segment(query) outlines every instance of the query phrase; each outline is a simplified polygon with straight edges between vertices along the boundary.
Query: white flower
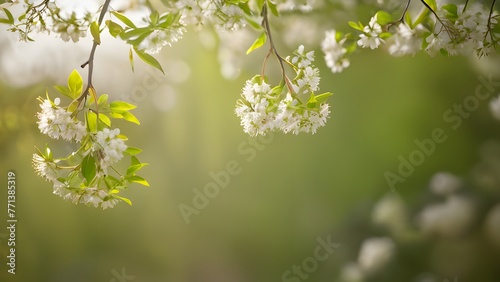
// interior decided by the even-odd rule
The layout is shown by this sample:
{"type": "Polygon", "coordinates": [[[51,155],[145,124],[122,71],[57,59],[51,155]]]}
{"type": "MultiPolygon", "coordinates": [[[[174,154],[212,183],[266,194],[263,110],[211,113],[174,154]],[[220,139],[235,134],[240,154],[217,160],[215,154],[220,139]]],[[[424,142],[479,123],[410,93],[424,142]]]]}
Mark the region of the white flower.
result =
{"type": "Polygon", "coordinates": [[[117,128],[110,130],[107,128],[105,128],[101,131],[97,132],[95,142],[93,146],[93,151],[101,151],[103,155],[100,159],[100,166],[104,169],[113,164],[118,162],[123,156],[123,153],[127,148],[123,140],[117,137],[120,132],[121,131],[117,128]]]}
{"type": "Polygon", "coordinates": [[[457,190],[461,185],[461,180],[453,174],[444,172],[439,172],[441,173],[436,173],[432,178],[429,185],[432,192],[439,195],[449,195],[457,190]]]}
{"type": "Polygon", "coordinates": [[[177,41],[182,38],[183,34],[186,30],[183,25],[178,25],[176,26],[170,26],[169,28],[161,29],[157,29],[155,30],[145,38],[141,42],[138,47],[139,50],[144,50],[144,52],[153,55],[159,53],[164,46],[170,46],[177,41]]]}
{"type": "Polygon", "coordinates": [[[397,195],[392,193],[385,196],[377,202],[373,210],[372,219],[374,222],[376,224],[387,227],[393,234],[398,234],[404,230],[407,225],[408,221],[408,217],[406,209],[403,200],[397,195]]]}
{"type": "Polygon", "coordinates": [[[472,202],[466,198],[461,196],[451,195],[453,196],[448,196],[445,202],[441,204],[435,204],[427,206],[418,216],[417,221],[418,224],[423,233],[430,235],[437,235],[445,237],[450,237],[459,235],[467,229],[474,220],[474,206],[472,202]]]}
{"type": "Polygon", "coordinates": [[[104,211],[105,210],[108,208],[113,208],[119,201],[119,200],[112,198],[110,198],[106,200],[101,203],[101,207],[104,211]]]}
{"type": "Polygon", "coordinates": [[[363,30],[364,34],[360,34],[359,36],[360,38],[357,42],[358,45],[363,48],[368,48],[375,49],[379,47],[381,43],[386,43],[383,39],[379,37],[382,32],[382,28],[381,27],[377,22],[377,16],[375,16],[370,19],[369,25],[365,26],[363,30]]]}
{"type": "Polygon", "coordinates": [[[337,42],[336,35],[337,32],[334,30],[330,30],[325,33],[325,37],[322,43],[322,50],[325,55],[325,60],[327,65],[333,73],[338,73],[342,71],[346,68],[349,67],[350,63],[346,57],[347,49],[343,46],[346,41],[346,37],[337,42]]]}
{"type": "Polygon", "coordinates": [[[33,156],[32,163],[34,168],[38,175],[42,177],[48,181],[53,182],[57,181],[58,174],[58,170],[56,164],[52,162],[46,160],[38,154],[33,154],[33,156]]]}
{"type": "Polygon", "coordinates": [[[54,139],[59,139],[60,137],[66,140],[80,142],[83,137],[87,135],[86,127],[81,121],[71,117],[71,113],[62,108],[54,105],[48,100],[43,100],[43,102],[40,106],[42,110],[41,112],[37,113],[38,120],[37,122],[39,130],[43,133],[54,139]]]}
{"type": "Polygon", "coordinates": [[[346,265],[343,266],[341,270],[341,281],[344,282],[362,282],[364,277],[363,271],[362,270],[358,264],[356,263],[351,262],[346,265]]]}
{"type": "Polygon", "coordinates": [[[71,39],[74,42],[78,42],[80,37],[85,37],[86,35],[86,31],[84,30],[80,30],[79,26],[75,24],[69,24],[64,22],[60,22],[54,25],[54,31],[59,34],[59,35],[63,41],[67,42],[71,39]]]}
{"type": "Polygon", "coordinates": [[[405,23],[401,23],[397,28],[396,34],[389,39],[390,45],[388,50],[391,55],[396,56],[411,55],[415,55],[419,51],[421,47],[422,41],[421,37],[417,33],[417,29],[412,29],[405,23]]]}
{"type": "Polygon", "coordinates": [[[491,112],[495,119],[500,120],[500,96],[498,96],[490,101],[489,106],[491,112]]]}
{"type": "Polygon", "coordinates": [[[297,84],[292,86],[294,86],[294,91],[297,93],[307,93],[317,91],[319,90],[319,84],[320,80],[319,73],[319,69],[317,68],[313,68],[310,66],[308,66],[304,69],[303,70],[302,77],[297,80],[297,84]]]}
{"type": "Polygon", "coordinates": [[[243,100],[239,100],[235,112],[237,116],[241,118],[241,124],[245,132],[252,136],[263,135],[275,128],[275,118],[273,113],[268,110],[269,102],[266,96],[271,94],[271,90],[270,85],[264,82],[259,83],[255,83],[248,79],[242,91],[242,96],[243,100]]]}
{"type": "Polygon", "coordinates": [[[425,49],[428,54],[432,56],[435,56],[439,51],[447,46],[451,41],[451,40],[447,32],[442,32],[438,34],[432,34],[427,37],[426,40],[429,44],[425,49]]]}
{"type": "Polygon", "coordinates": [[[394,255],[396,248],[395,244],[390,238],[386,237],[379,237],[375,238],[370,238],[365,240],[362,244],[359,254],[358,259],[358,263],[360,267],[365,274],[370,274],[376,272],[385,266],[391,259],[394,255]]]}

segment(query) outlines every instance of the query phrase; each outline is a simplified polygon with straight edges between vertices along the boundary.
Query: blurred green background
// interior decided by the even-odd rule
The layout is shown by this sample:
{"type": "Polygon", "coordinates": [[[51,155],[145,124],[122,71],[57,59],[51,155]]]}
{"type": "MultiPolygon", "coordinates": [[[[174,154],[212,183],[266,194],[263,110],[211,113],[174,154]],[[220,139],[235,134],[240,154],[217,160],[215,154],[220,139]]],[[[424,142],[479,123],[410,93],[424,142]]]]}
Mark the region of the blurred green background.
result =
{"type": "MultiPolygon", "coordinates": [[[[429,138],[433,129],[441,127],[448,137],[405,182],[396,184],[398,194],[411,206],[418,205],[428,192],[428,183],[434,172],[445,171],[465,176],[479,160],[479,148],[485,141],[500,138],[499,123],[494,121],[485,102],[455,131],[441,118],[445,111],[476,91],[479,73],[469,57],[431,58],[425,54],[402,58],[392,58],[382,51],[365,51],[353,56],[350,67],[341,74],[332,75],[323,63],[321,50],[316,50],[317,62],[322,74],[321,89],[335,93],[330,99],[332,113],[327,125],[314,135],[285,135],[277,133],[265,140],[253,139],[244,134],[233,111],[245,80],[259,72],[263,52],[251,53],[238,79],[226,80],[220,75],[216,49],[201,47],[196,32],[190,32],[184,40],[162,52],[160,61],[167,67],[172,60],[185,62],[189,66],[187,79],[174,83],[167,79],[179,69],[169,69],[166,79],[143,96],[134,111],[142,126],[116,123],[129,138],[127,144],[145,149],[138,158],[151,164],[140,173],[150,182],[151,187],[134,186],[123,194],[133,200],[133,207],[122,203],[106,211],[69,203],[52,194],[52,186],[35,174],[30,164],[35,145],[41,148],[47,141],[64,154],[68,149],[63,142],[50,140],[38,132],[35,115],[39,108],[35,97],[43,96],[45,90],[55,84],[64,82],[66,78],[43,80],[31,85],[17,86],[6,79],[0,79],[0,134],[1,226],[6,225],[7,171],[14,171],[17,176],[17,265],[15,277],[6,272],[6,228],[0,230],[0,281],[121,281],[114,274],[125,272],[132,281],[189,281],[196,282],[281,281],[282,274],[311,255],[317,245],[316,239],[329,237],[341,246],[309,276],[308,281],[337,281],[342,263],[355,259],[363,238],[378,234],[369,221],[371,206],[380,198],[391,191],[384,177],[384,171],[397,171],[399,154],[405,157],[417,148],[413,140],[429,138]],[[180,203],[192,206],[193,188],[201,189],[212,180],[208,173],[224,170],[228,162],[235,160],[241,168],[241,174],[230,177],[230,183],[197,215],[191,217],[187,225],[178,209],[180,203]],[[254,158],[248,162],[249,154],[242,154],[238,148],[253,150],[254,158]]],[[[144,77],[152,76],[143,66],[133,75],[126,64],[119,73],[110,73],[104,68],[96,68],[96,76],[101,76],[100,84],[95,85],[99,93],[105,92],[120,100],[115,86],[133,81],[129,89],[142,85],[144,77]]],[[[413,262],[407,260],[405,268],[388,270],[390,279],[378,281],[412,281],[420,272],[435,272],[426,262],[425,254],[416,252],[413,262]]],[[[460,281],[495,281],[495,274],[472,272],[470,277],[458,277],[460,281]]],[[[282,45],[282,54],[290,53],[293,49],[282,45]]],[[[96,60],[106,59],[98,48],[96,60]]],[[[126,51],[120,59],[126,62],[126,51]]],[[[69,70],[78,66],[68,65],[69,70]]]]}

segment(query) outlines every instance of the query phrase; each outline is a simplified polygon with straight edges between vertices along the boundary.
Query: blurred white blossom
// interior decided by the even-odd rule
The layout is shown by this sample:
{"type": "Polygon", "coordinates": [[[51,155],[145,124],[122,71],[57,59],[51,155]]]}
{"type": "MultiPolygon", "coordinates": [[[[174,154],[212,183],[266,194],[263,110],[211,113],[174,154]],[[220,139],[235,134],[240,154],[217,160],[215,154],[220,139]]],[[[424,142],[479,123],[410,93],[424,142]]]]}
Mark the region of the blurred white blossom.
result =
{"type": "Polygon", "coordinates": [[[450,173],[444,172],[438,172],[432,177],[429,185],[432,192],[438,195],[449,195],[458,190],[462,184],[461,179],[456,176],[450,173]]]}
{"type": "Polygon", "coordinates": [[[365,274],[370,274],[378,271],[386,265],[392,258],[395,254],[396,246],[392,239],[388,237],[375,237],[366,239],[362,244],[359,254],[358,259],[358,263],[360,267],[365,274]]]}
{"type": "Polygon", "coordinates": [[[462,234],[470,225],[474,220],[474,204],[470,199],[462,196],[452,195],[446,198],[445,202],[437,204],[428,205],[417,217],[417,222],[422,232],[428,235],[436,235],[444,237],[453,237],[462,234]]]}

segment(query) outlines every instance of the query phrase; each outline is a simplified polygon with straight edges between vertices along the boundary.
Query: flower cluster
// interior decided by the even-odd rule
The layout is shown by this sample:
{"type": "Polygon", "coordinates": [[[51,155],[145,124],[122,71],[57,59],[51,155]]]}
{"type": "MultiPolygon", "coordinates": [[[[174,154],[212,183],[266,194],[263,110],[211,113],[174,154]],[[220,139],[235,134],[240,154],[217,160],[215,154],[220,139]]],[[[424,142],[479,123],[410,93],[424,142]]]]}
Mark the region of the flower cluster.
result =
{"type": "Polygon", "coordinates": [[[95,137],[95,142],[93,145],[92,150],[95,152],[99,152],[101,156],[100,163],[101,168],[104,169],[120,161],[123,156],[123,152],[125,151],[127,147],[122,139],[118,138],[120,131],[118,128],[111,130],[105,127],[102,131],[98,131],[95,137]]]}
{"type": "Polygon", "coordinates": [[[48,98],[44,100],[40,98],[41,103],[40,106],[42,111],[37,114],[38,120],[37,122],[39,130],[43,133],[54,139],[58,139],[61,138],[68,141],[73,141],[79,142],[88,134],[84,124],[76,118],[71,116],[71,112],[69,112],[65,109],[58,106],[60,99],[56,99],[54,103],[48,98]]]}
{"type": "Polygon", "coordinates": [[[136,107],[125,102],[116,101],[108,103],[106,94],[101,95],[97,101],[92,98],[85,102],[80,99],[82,91],[82,79],[75,70],[68,79],[68,87],[62,86],[56,87],[61,93],[73,99],[67,107],[61,107],[59,97],[52,101],[47,94],[47,99],[39,98],[41,110],[37,115],[38,121],[38,127],[42,133],[54,139],[63,139],[73,144],[77,149],[64,158],[55,158],[48,145],[34,154],[32,160],[34,170],[39,176],[52,183],[53,187],[53,193],[76,204],[82,204],[106,209],[114,206],[120,201],[131,203],[129,199],[118,196],[119,192],[127,187],[129,183],[134,182],[148,186],[146,181],[135,173],[147,164],[139,162],[135,155],[142,150],[127,146],[124,141],[126,137],[120,134],[120,130],[116,128],[112,129],[109,117],[122,118],[137,124],[137,119],[128,111],[136,107]],[[125,153],[131,156],[131,165],[127,170],[127,174],[120,174],[112,166],[123,159],[125,153]],[[77,118],[80,111],[85,111],[84,123],[77,118]],[[112,176],[108,171],[109,167],[120,176],[112,176]],[[81,103],[85,103],[82,110],[81,103]]]}
{"type": "Polygon", "coordinates": [[[182,21],[196,26],[212,24],[218,29],[231,30],[236,30],[246,25],[245,15],[242,9],[238,6],[237,1],[207,0],[189,0],[185,1],[178,1],[175,8],[182,13],[182,21]]]}
{"type": "Polygon", "coordinates": [[[335,30],[327,31],[322,44],[322,49],[325,54],[326,63],[334,73],[340,72],[349,66],[348,56],[354,52],[357,47],[375,49],[385,47],[390,54],[396,57],[407,55],[414,55],[420,51],[424,51],[431,56],[441,53],[449,56],[462,55],[469,55],[475,52],[479,57],[488,55],[497,48],[500,41],[500,25],[498,20],[499,16],[495,11],[487,9],[482,3],[472,3],[468,5],[443,4],[439,8],[436,4],[429,5],[413,20],[408,10],[401,19],[394,21],[392,15],[384,11],[378,11],[365,27],[362,23],[349,22],[350,26],[359,32],[357,37],[348,34],[344,36],[335,30]],[[352,46],[353,41],[357,44],[352,46]]]}
{"type": "Polygon", "coordinates": [[[350,63],[347,57],[348,53],[348,49],[346,45],[347,38],[340,33],[335,30],[325,31],[325,37],[323,41],[321,46],[323,51],[325,55],[324,57],[327,65],[333,73],[337,73],[342,72],[346,68],[350,66],[350,63]]]}
{"type": "Polygon", "coordinates": [[[378,22],[377,21],[377,15],[373,16],[375,17],[372,17],[368,25],[363,28],[363,33],[359,35],[360,39],[357,42],[358,45],[363,48],[368,48],[368,47],[373,50],[374,49],[378,48],[381,44],[386,42],[380,36],[382,33],[382,28],[378,22]]]}
{"type": "Polygon", "coordinates": [[[319,90],[319,70],[312,63],[314,60],[314,51],[305,52],[302,45],[296,50],[294,58],[287,58],[287,62],[294,67],[296,75],[294,79],[285,83],[285,85],[280,85],[272,88],[262,76],[256,76],[252,79],[247,81],[242,92],[242,99],[238,100],[235,111],[236,115],[240,118],[244,132],[252,136],[260,135],[264,135],[270,131],[279,130],[285,133],[290,133],[297,134],[301,132],[312,133],[316,133],[319,128],[325,125],[330,112],[329,105],[325,101],[332,94],[326,93],[315,95],[314,92],[319,90]]]}

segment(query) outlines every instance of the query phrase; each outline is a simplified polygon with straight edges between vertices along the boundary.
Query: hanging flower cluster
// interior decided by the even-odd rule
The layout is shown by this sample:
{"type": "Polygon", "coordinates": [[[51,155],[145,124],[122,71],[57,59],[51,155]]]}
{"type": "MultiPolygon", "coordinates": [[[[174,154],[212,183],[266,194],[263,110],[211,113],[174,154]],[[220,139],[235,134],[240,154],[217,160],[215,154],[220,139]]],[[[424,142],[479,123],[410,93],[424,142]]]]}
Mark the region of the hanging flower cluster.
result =
{"type": "Polygon", "coordinates": [[[237,101],[235,112],[240,119],[244,132],[252,136],[264,135],[271,131],[279,130],[283,132],[297,134],[302,132],[315,134],[319,128],[324,126],[330,113],[329,106],[326,102],[331,93],[326,93],[315,95],[314,93],[319,90],[319,69],[312,64],[314,60],[314,51],[305,52],[302,45],[294,53],[294,58],[286,58],[286,62],[295,70],[295,78],[279,85],[274,87],[267,83],[265,77],[258,75],[247,81],[242,91],[242,98],[237,101]]]}
{"type": "Polygon", "coordinates": [[[362,48],[376,49],[380,47],[386,47],[389,53],[394,56],[414,55],[420,51],[426,51],[431,57],[439,53],[450,56],[461,55],[469,55],[476,53],[478,57],[487,56],[498,47],[500,40],[500,33],[499,14],[493,10],[493,5],[489,10],[481,3],[472,3],[467,5],[445,4],[438,6],[435,0],[425,2],[425,7],[414,20],[407,10],[399,20],[394,21],[392,15],[384,11],[379,11],[370,19],[369,24],[365,26],[360,22],[349,22],[350,26],[359,32],[358,38],[350,34],[346,35],[334,30],[328,31],[322,43],[322,47],[327,64],[334,73],[339,72],[349,66],[348,56],[356,50],[356,45],[362,48]]]}
{"type": "Polygon", "coordinates": [[[114,207],[120,200],[131,204],[131,200],[117,195],[132,182],[148,186],[148,182],[135,173],[147,164],[139,161],[135,155],[141,151],[139,148],[129,147],[125,144],[126,136],[122,135],[119,128],[111,128],[111,121],[110,117],[123,119],[138,124],[136,117],[128,111],[136,107],[126,102],[116,101],[108,103],[108,95],[102,94],[99,98],[92,96],[88,100],[82,96],[82,80],[78,72],[73,71],[68,80],[68,86],[56,86],[58,91],[72,100],[67,107],[60,106],[60,98],[55,98],[53,102],[47,93],[46,98],[39,98],[41,111],[37,115],[37,122],[40,132],[54,139],[62,139],[79,148],[64,158],[55,158],[53,153],[47,144],[44,150],[37,150],[32,159],[34,169],[38,175],[53,184],[53,193],[75,204],[83,204],[104,209],[114,207]],[[122,160],[125,155],[130,155],[131,163],[125,174],[120,174],[113,166],[122,160]],[[83,121],[79,119],[79,115],[82,111],[84,116],[83,121]]]}

